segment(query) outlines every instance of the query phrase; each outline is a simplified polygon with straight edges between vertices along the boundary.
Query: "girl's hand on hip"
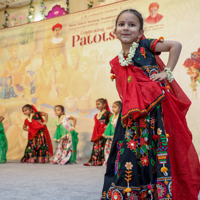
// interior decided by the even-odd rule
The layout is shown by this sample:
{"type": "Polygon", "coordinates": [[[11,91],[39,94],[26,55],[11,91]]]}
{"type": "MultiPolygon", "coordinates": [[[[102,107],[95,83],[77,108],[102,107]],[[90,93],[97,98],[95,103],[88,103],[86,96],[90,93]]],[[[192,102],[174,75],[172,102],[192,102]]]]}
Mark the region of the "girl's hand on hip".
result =
{"type": "Polygon", "coordinates": [[[150,76],[150,80],[154,81],[158,81],[156,80],[161,81],[167,78],[167,73],[164,71],[161,72],[157,74],[154,74],[150,76]]]}

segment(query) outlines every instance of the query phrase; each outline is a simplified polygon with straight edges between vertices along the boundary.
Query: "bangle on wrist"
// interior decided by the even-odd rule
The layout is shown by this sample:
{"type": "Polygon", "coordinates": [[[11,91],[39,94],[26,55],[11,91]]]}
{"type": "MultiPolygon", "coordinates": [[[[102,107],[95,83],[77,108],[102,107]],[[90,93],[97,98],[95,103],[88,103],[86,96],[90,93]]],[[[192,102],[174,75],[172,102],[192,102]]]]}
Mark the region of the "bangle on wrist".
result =
{"type": "Polygon", "coordinates": [[[163,71],[165,71],[167,74],[167,79],[170,83],[174,80],[173,73],[170,68],[166,67],[165,67],[163,71]]]}

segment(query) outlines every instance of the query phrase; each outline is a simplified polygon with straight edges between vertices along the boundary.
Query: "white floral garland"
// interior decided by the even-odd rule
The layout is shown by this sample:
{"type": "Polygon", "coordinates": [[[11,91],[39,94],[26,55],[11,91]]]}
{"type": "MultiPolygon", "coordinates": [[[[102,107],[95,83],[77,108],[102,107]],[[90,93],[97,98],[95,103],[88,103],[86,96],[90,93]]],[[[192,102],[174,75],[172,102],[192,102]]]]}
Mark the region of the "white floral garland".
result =
{"type": "Polygon", "coordinates": [[[124,58],[124,52],[125,51],[121,50],[118,56],[120,64],[124,67],[124,66],[128,66],[131,62],[133,57],[134,57],[135,53],[136,50],[139,45],[138,43],[134,42],[133,41],[132,47],[130,47],[129,53],[127,59],[124,58]]]}
{"type": "Polygon", "coordinates": [[[27,118],[30,123],[32,123],[32,119],[34,115],[35,114],[31,113],[30,116],[27,117],[27,118]]]}
{"type": "Polygon", "coordinates": [[[60,125],[62,121],[65,116],[66,115],[61,115],[59,119],[59,117],[57,117],[56,124],[58,127],[60,125]]]}
{"type": "Polygon", "coordinates": [[[113,118],[112,119],[111,123],[113,125],[113,127],[116,127],[116,123],[117,123],[118,117],[119,115],[116,117],[116,115],[114,114],[113,118]],[[116,118],[115,117],[116,117],[116,118]]]}
{"type": "Polygon", "coordinates": [[[174,80],[173,73],[170,68],[166,67],[165,66],[164,70],[167,74],[167,79],[170,83],[174,80]]]}
{"type": "Polygon", "coordinates": [[[97,114],[97,118],[99,121],[102,117],[102,115],[107,111],[105,110],[101,111],[97,114]]]}

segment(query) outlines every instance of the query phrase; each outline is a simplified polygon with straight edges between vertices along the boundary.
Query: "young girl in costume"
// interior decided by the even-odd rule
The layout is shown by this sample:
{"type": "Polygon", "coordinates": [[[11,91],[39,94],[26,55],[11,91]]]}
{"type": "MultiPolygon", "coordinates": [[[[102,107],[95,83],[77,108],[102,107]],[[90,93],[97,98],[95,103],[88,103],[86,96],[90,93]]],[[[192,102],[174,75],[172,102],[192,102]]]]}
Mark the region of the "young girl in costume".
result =
{"type": "Polygon", "coordinates": [[[143,19],[140,13],[135,10],[129,9],[121,12],[118,16],[116,20],[115,34],[122,44],[122,51],[110,63],[111,67],[112,77],[116,79],[116,84],[118,92],[123,104],[122,111],[118,119],[112,146],[107,164],[107,168],[101,200],[115,199],[120,200],[142,199],[141,200],[163,199],[184,200],[197,200],[200,187],[200,166],[198,157],[192,142],[192,135],[187,126],[185,116],[191,103],[190,101],[173,78],[172,72],[178,60],[181,49],[181,44],[174,41],[164,41],[164,38],[156,39],[145,39],[143,32],[143,19]],[[161,52],[169,52],[169,57],[166,68],[164,64],[157,55],[161,52]]]}
{"type": "Polygon", "coordinates": [[[2,116],[0,116],[0,164],[8,162],[7,161],[6,154],[8,149],[8,145],[6,136],[4,130],[4,128],[2,122],[4,119],[4,117],[2,116]]]}
{"type": "Polygon", "coordinates": [[[53,151],[51,139],[47,128],[46,125],[48,118],[48,114],[44,112],[38,112],[34,106],[32,105],[26,104],[28,105],[23,106],[22,110],[25,116],[26,114],[27,118],[24,123],[23,130],[28,131],[28,142],[27,146],[25,150],[24,156],[21,160],[21,163],[48,163],[49,161],[49,156],[53,156],[53,151]],[[42,116],[44,116],[46,120],[43,120],[42,116]]]}
{"type": "Polygon", "coordinates": [[[78,138],[78,134],[75,130],[76,120],[75,118],[71,116],[67,117],[64,112],[64,107],[61,105],[56,105],[54,109],[55,109],[55,113],[57,117],[58,116],[56,124],[57,128],[55,133],[54,136],[54,141],[59,142],[58,148],[57,148],[55,156],[52,161],[51,163],[54,164],[68,164],[66,163],[75,164],[76,162],[77,150],[78,138]],[[64,125],[66,120],[69,124],[64,125]],[[71,127],[71,122],[69,121],[72,121],[72,125],[71,127]]]}
{"type": "Polygon", "coordinates": [[[106,140],[103,136],[103,134],[105,130],[110,118],[112,114],[110,111],[107,100],[102,98],[101,98],[96,101],[96,107],[99,111],[99,113],[95,115],[94,119],[95,121],[94,129],[93,130],[93,134],[91,140],[94,143],[93,146],[90,161],[89,159],[88,163],[84,164],[86,166],[99,166],[103,165],[104,161],[104,149],[106,140]]]}
{"type": "Polygon", "coordinates": [[[120,111],[122,106],[122,102],[121,101],[118,101],[114,102],[112,106],[112,110],[114,115],[111,116],[108,124],[104,133],[103,132],[103,136],[106,140],[107,139],[105,146],[104,153],[105,158],[104,165],[105,166],[107,165],[107,161],[109,156],[112,143],[113,139],[116,126],[116,125],[120,111]]]}

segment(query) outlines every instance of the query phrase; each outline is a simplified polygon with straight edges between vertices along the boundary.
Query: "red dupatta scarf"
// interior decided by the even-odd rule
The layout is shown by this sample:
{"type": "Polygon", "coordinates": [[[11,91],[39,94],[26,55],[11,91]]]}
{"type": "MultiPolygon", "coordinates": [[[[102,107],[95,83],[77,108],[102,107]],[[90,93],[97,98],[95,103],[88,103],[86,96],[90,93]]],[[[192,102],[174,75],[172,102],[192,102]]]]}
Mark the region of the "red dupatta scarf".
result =
{"type": "MultiPolygon", "coordinates": [[[[175,200],[180,200],[178,199],[187,200],[192,199],[197,200],[200,189],[200,165],[198,156],[194,146],[192,142],[192,134],[188,128],[185,116],[191,104],[190,100],[182,90],[175,80],[171,83],[165,80],[166,85],[170,86],[170,92],[165,90],[165,99],[162,103],[164,116],[164,126],[166,131],[169,135],[168,146],[168,151],[171,165],[172,183],[172,198],[175,200]]],[[[156,60],[159,67],[161,71],[163,70],[165,65],[159,57],[160,56],[156,56],[156,60]]]]}
{"type": "MultiPolygon", "coordinates": [[[[149,111],[153,108],[155,104],[162,103],[162,105],[164,116],[164,126],[166,131],[169,135],[168,146],[168,151],[171,165],[172,183],[172,192],[173,200],[197,200],[200,188],[200,165],[197,153],[192,142],[192,135],[187,125],[185,116],[191,104],[191,102],[174,79],[172,84],[165,80],[166,85],[171,87],[169,91],[162,87],[156,81],[152,81],[145,75],[143,71],[136,67],[131,66],[123,68],[119,62],[118,57],[115,57],[110,63],[113,70],[116,76],[116,83],[118,92],[123,102],[122,117],[124,123],[126,124],[126,119],[128,115],[132,115],[134,120],[138,120],[142,117],[146,116],[149,111]],[[131,75],[131,80],[128,84],[127,77],[131,75]],[[165,92],[163,99],[162,89],[165,92]]],[[[165,66],[159,56],[155,55],[157,64],[161,72],[165,66]]],[[[145,39],[144,35],[141,39],[145,39]]]]}
{"type": "MultiPolygon", "coordinates": [[[[105,123],[99,121],[97,118],[97,113],[94,118],[95,123],[93,131],[93,135],[92,136],[91,141],[94,142],[100,138],[101,138],[105,130],[107,124],[103,124],[105,123]]],[[[106,110],[110,112],[110,110],[107,100],[106,101],[106,110]]]]}
{"type": "MultiPolygon", "coordinates": [[[[42,129],[44,132],[45,137],[48,145],[48,148],[50,156],[53,156],[53,150],[52,143],[49,132],[46,126],[47,125],[43,125],[36,120],[32,119],[32,122],[29,122],[27,118],[25,121],[25,124],[29,127],[28,132],[28,139],[31,140],[32,140],[34,136],[38,133],[38,131],[42,129]]],[[[38,112],[36,108],[32,105],[31,105],[34,111],[34,112],[38,112]]],[[[43,118],[41,116],[41,121],[44,122],[43,118]]]]}

